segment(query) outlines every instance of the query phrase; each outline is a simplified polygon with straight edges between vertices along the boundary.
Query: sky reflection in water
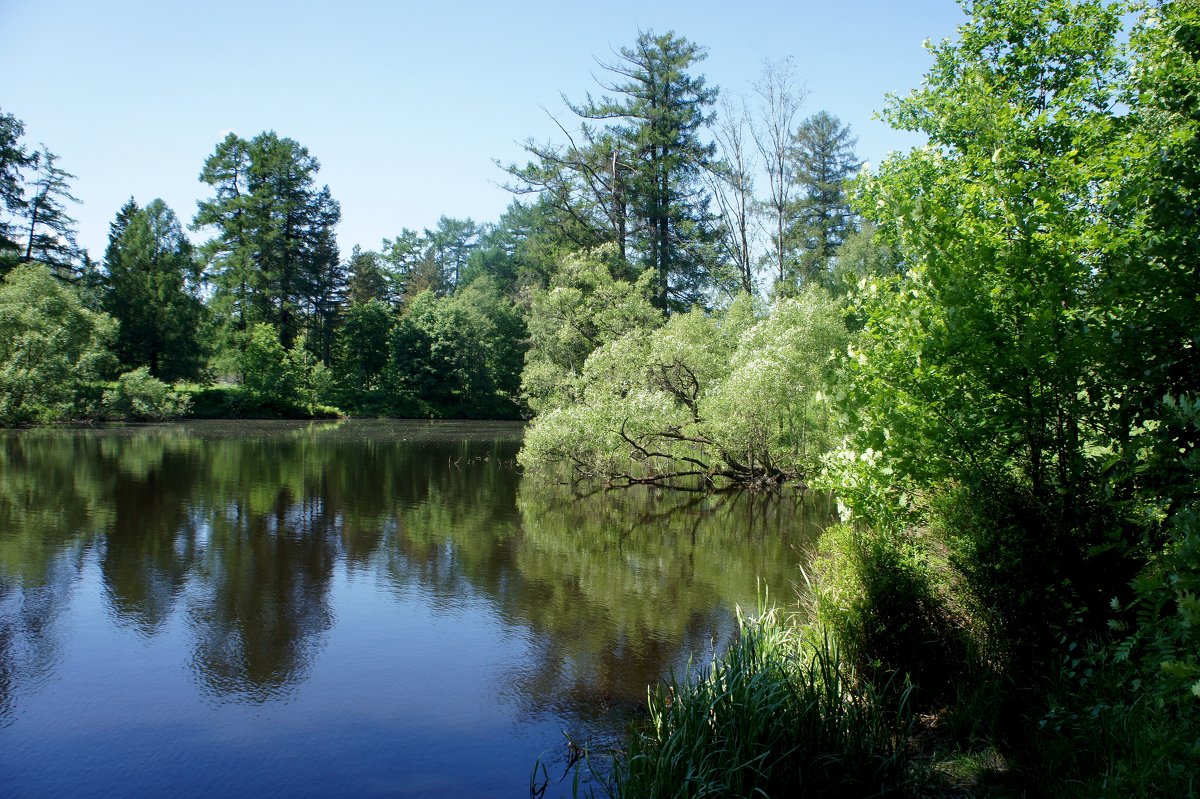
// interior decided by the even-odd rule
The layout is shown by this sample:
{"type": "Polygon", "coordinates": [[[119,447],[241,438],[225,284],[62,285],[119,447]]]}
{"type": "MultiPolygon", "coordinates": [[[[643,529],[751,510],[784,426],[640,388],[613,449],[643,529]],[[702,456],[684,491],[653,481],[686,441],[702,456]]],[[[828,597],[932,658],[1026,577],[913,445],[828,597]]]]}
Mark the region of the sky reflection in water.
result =
{"type": "Polygon", "coordinates": [[[514,462],[521,428],[508,424],[384,422],[211,423],[104,430],[0,432],[0,795],[302,795],[525,796],[535,758],[561,763],[565,731],[580,740],[608,741],[644,703],[647,684],[710,654],[734,629],[734,606],[753,606],[760,580],[777,596],[791,597],[801,563],[831,511],[827,502],[741,495],[716,497],[645,490],[574,495],[568,488],[522,481],[514,462]]]}

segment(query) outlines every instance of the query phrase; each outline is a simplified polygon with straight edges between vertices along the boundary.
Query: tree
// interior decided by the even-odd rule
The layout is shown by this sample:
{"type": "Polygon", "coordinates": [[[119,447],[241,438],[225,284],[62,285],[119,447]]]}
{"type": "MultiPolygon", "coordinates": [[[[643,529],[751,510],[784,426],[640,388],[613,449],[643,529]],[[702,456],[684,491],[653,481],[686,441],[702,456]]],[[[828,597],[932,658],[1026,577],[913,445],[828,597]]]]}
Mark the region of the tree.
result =
{"type": "Polygon", "coordinates": [[[377,387],[380,376],[388,362],[388,336],[393,324],[392,310],[380,299],[371,299],[364,302],[352,302],[346,312],[341,326],[338,331],[337,366],[336,372],[339,382],[347,392],[370,390],[377,387]]]}
{"type": "Polygon", "coordinates": [[[541,468],[569,465],[575,478],[596,478],[621,484],[647,483],[685,487],[731,484],[761,488],[805,480],[834,442],[835,416],[829,398],[833,367],[848,338],[835,303],[818,288],[798,298],[781,300],[766,319],[756,319],[751,296],[743,295],[724,313],[707,314],[698,309],[673,316],[664,326],[650,331],[636,329],[591,352],[581,370],[576,399],[540,414],[528,430],[520,460],[528,467],[541,468]]]}
{"type": "Polygon", "coordinates": [[[27,224],[23,261],[41,263],[51,268],[56,277],[63,280],[77,280],[85,273],[77,264],[81,257],[81,251],[75,240],[75,219],[67,214],[64,202],[79,203],[78,199],[70,193],[70,181],[76,178],[57,165],[58,157],[43,145],[35,157],[33,177],[30,184],[31,194],[26,206],[27,224]]]}
{"type": "Polygon", "coordinates": [[[113,260],[117,255],[118,247],[117,243],[133,219],[141,209],[132,195],[118,210],[114,219],[110,224],[107,245],[104,258],[105,262],[113,260]]]}
{"type": "Polygon", "coordinates": [[[803,193],[788,210],[795,217],[787,234],[801,253],[800,277],[804,280],[825,283],[829,281],[833,258],[848,233],[853,230],[853,217],[849,205],[847,183],[861,165],[853,151],[857,140],[851,136],[850,128],[828,112],[821,111],[805,120],[796,132],[791,143],[792,172],[794,184],[803,193]]]}
{"type": "MultiPolygon", "coordinates": [[[[862,299],[865,338],[848,363],[860,414],[852,423],[851,479],[842,481],[838,495],[884,529],[879,542],[901,538],[905,524],[940,538],[986,630],[990,667],[1003,669],[1005,684],[1035,684],[1050,674],[1057,686],[1025,707],[1029,719],[1053,720],[1031,749],[1071,728],[1071,741],[1096,741],[1068,754],[1081,795],[1192,792],[1200,714],[1196,627],[1200,540],[1200,432],[1196,199],[1200,181],[1200,5],[1194,0],[1144,4],[1128,50],[1123,45],[1127,5],[1088,1],[975,0],[957,41],[933,46],[934,64],[921,89],[891,101],[887,117],[894,125],[928,135],[929,145],[889,159],[863,181],[857,209],[879,225],[876,235],[895,249],[907,272],[871,281],[862,299]]],[[[1062,772],[1065,759],[1047,759],[1062,772]]]]}
{"type": "Polygon", "coordinates": [[[380,255],[393,279],[395,287],[395,300],[403,304],[408,304],[417,296],[427,289],[439,294],[445,294],[445,286],[442,273],[432,254],[422,233],[404,227],[394,239],[383,239],[380,255]]]}
{"type": "Polygon", "coordinates": [[[771,220],[769,236],[776,284],[785,284],[792,265],[791,244],[788,232],[790,225],[795,164],[792,155],[792,143],[796,134],[795,119],[805,99],[806,91],[796,86],[793,66],[790,60],[776,63],[768,61],[764,64],[761,78],[753,87],[760,100],[756,123],[752,127],[753,138],[764,163],[768,180],[769,195],[766,205],[771,220]]]}
{"type": "Polygon", "coordinates": [[[868,302],[870,347],[863,350],[872,379],[865,406],[885,413],[867,429],[902,431],[886,445],[896,454],[920,442],[921,455],[905,454],[905,463],[927,472],[1001,476],[1017,471],[1039,496],[1049,497],[1076,484],[1082,470],[1081,398],[1092,379],[1079,320],[1092,300],[1091,286],[1099,255],[1093,234],[1097,203],[1114,188],[1103,158],[1083,159],[1082,153],[1101,153],[1116,141],[1117,128],[1110,110],[1116,97],[1118,16],[1113,8],[1057,0],[1041,8],[1014,0],[975,2],[973,21],[961,29],[962,41],[933,46],[935,63],[922,89],[893,101],[885,116],[895,126],[927,134],[930,145],[890,159],[864,181],[860,210],[879,225],[878,235],[896,246],[909,270],[898,291],[876,290],[868,302]]]}
{"type": "Polygon", "coordinates": [[[519,295],[523,289],[545,286],[556,264],[566,253],[574,250],[576,244],[565,240],[556,215],[550,204],[543,199],[529,204],[514,200],[496,223],[484,227],[481,232],[478,246],[472,253],[466,283],[482,275],[491,276],[508,295],[519,295]]]}
{"type": "Polygon", "coordinates": [[[693,77],[686,71],[706,57],[706,50],[671,32],[658,36],[649,32],[640,34],[634,47],[619,50],[619,60],[604,67],[619,80],[601,86],[617,97],[587,98],[586,102],[571,109],[587,120],[622,120],[612,130],[635,167],[629,176],[628,197],[642,264],[654,274],[656,302],[660,308],[686,308],[699,301],[713,273],[713,228],[702,173],[715,154],[715,145],[701,141],[700,134],[709,120],[718,91],[707,86],[703,77],[693,77]]]}
{"type": "Polygon", "coordinates": [[[193,227],[214,226],[217,234],[203,246],[215,288],[214,307],[226,327],[244,336],[250,325],[266,321],[277,328],[282,346],[288,348],[311,318],[324,325],[329,297],[342,286],[334,227],[340,219],[340,206],[332,198],[327,185],[318,189],[313,182],[321,164],[294,140],[266,131],[248,141],[230,133],[207,160],[199,179],[216,190],[213,199],[199,201],[193,227]]]}
{"type": "Polygon", "coordinates": [[[383,265],[381,255],[373,251],[363,251],[359,245],[355,245],[347,265],[347,291],[346,300],[352,305],[378,301],[389,304],[392,294],[389,276],[383,265]]]}
{"type": "Polygon", "coordinates": [[[197,337],[203,310],[198,294],[200,273],[192,246],[185,236],[178,218],[161,199],[154,199],[143,210],[131,199],[119,212],[110,229],[110,241],[105,258],[107,277],[103,300],[103,309],[120,322],[114,350],[122,364],[131,369],[145,365],[154,377],[175,380],[194,376],[201,363],[203,350],[197,337]]]}
{"type": "Polygon", "coordinates": [[[258,323],[251,329],[249,338],[239,357],[244,390],[252,403],[260,405],[269,403],[284,405],[292,403],[297,395],[295,376],[289,367],[284,348],[279,344],[277,332],[266,323],[258,323]]]}
{"type": "Polygon", "coordinates": [[[748,141],[749,114],[744,102],[738,106],[724,97],[720,113],[713,122],[713,131],[720,159],[712,163],[708,172],[710,189],[719,211],[722,223],[719,227],[722,257],[735,266],[740,290],[748,295],[755,292],[754,226],[756,219],[756,203],[754,195],[754,174],[757,168],[757,160],[748,141]]]}
{"type": "Polygon", "coordinates": [[[715,154],[715,146],[700,139],[718,92],[687,71],[706,56],[704,49],[671,32],[660,36],[642,33],[633,48],[621,48],[616,61],[602,66],[616,78],[600,85],[608,94],[568,106],[584,121],[577,138],[562,128],[570,143],[564,147],[526,147],[536,160],[525,168],[509,167],[509,171],[519,182],[515,190],[536,192],[563,216],[563,229],[575,237],[577,250],[612,242],[620,259],[653,274],[656,305],[664,309],[683,309],[701,301],[712,284],[722,279],[716,254],[717,235],[703,176],[715,154]]]}
{"type": "Polygon", "coordinates": [[[899,277],[903,273],[902,263],[894,246],[884,242],[881,236],[876,235],[877,227],[874,222],[866,221],[855,230],[848,233],[837,251],[832,272],[829,277],[829,285],[835,295],[846,297],[856,292],[861,281],[879,278],[888,279],[899,277]]]}
{"type": "Polygon", "coordinates": [[[11,114],[0,113],[0,214],[0,257],[20,252],[19,236],[19,224],[16,220],[24,218],[26,211],[22,170],[36,165],[37,157],[28,153],[20,140],[24,133],[23,123],[11,114]]]}
{"type": "MultiPolygon", "coordinates": [[[[1129,211],[1145,200],[1122,197],[1128,164],[1122,143],[1128,115],[1114,113],[1124,78],[1118,38],[1121,8],[1100,2],[977,0],[957,39],[932,46],[934,64],[920,89],[891,101],[885,117],[895,126],[926,134],[929,144],[889,158],[861,181],[857,209],[878,227],[874,236],[893,249],[907,271],[869,280],[856,311],[864,327],[847,363],[848,389],[855,412],[839,497],[877,527],[880,539],[901,540],[909,526],[935,530],[950,553],[1006,679],[1029,683],[1062,661],[1058,640],[1085,640],[1104,631],[1112,616],[1109,604],[1135,574],[1146,530],[1130,522],[1139,512],[1112,500],[1124,490],[1111,483],[1120,439],[1135,432],[1110,425],[1110,408],[1123,389],[1110,370],[1118,339],[1105,329],[1115,310],[1097,287],[1109,273],[1130,269],[1129,211]],[[898,496],[923,498],[901,506],[898,496]]],[[[889,668],[914,669],[917,663],[890,663],[889,668]]]]}
{"type": "Polygon", "coordinates": [[[486,347],[480,330],[460,305],[426,290],[412,300],[405,315],[393,329],[391,359],[387,379],[394,394],[414,397],[423,402],[430,416],[469,417],[477,415],[476,407],[479,399],[490,396],[494,388],[486,366],[486,347]]]}
{"type": "Polygon", "coordinates": [[[574,402],[581,397],[580,376],[586,360],[591,353],[633,331],[647,331],[663,324],[663,315],[651,304],[653,272],[644,272],[634,284],[614,276],[623,266],[610,244],[591,252],[565,258],[552,278],[547,289],[533,294],[528,324],[530,344],[521,381],[524,398],[530,409],[538,414],[574,402]]]}
{"type": "Polygon", "coordinates": [[[230,344],[231,333],[246,335],[251,325],[263,317],[256,298],[259,280],[254,268],[255,250],[254,232],[249,217],[250,193],[250,143],[232,133],[218,144],[214,152],[206,161],[198,180],[214,188],[215,198],[198,202],[198,209],[192,224],[193,229],[211,225],[218,233],[200,248],[206,263],[206,277],[215,287],[211,306],[224,334],[226,345],[230,344]]]}
{"type": "Polygon", "coordinates": [[[491,389],[491,395],[476,397],[476,406],[482,415],[514,417],[520,408],[520,379],[528,344],[527,326],[521,309],[505,294],[497,281],[487,274],[474,279],[459,290],[450,301],[466,316],[482,344],[484,364],[491,389]]]}
{"type": "Polygon", "coordinates": [[[466,270],[470,256],[477,246],[479,228],[472,219],[454,219],[443,215],[438,220],[437,227],[433,230],[425,230],[424,237],[427,243],[428,255],[435,267],[441,285],[445,287],[445,293],[453,293],[459,288],[462,276],[466,270]]]}
{"type": "Polygon", "coordinates": [[[100,376],[112,360],[107,345],[115,331],[115,322],[107,315],[90,311],[83,304],[75,288],[55,278],[47,267],[36,263],[15,267],[0,285],[0,424],[11,425],[30,421],[47,422],[68,418],[81,412],[77,400],[81,385],[100,376]]]}
{"type": "MultiPolygon", "coordinates": [[[[1097,284],[1107,313],[1096,318],[1097,359],[1110,373],[1104,395],[1097,398],[1105,428],[1115,432],[1108,489],[1127,507],[1155,509],[1146,515],[1159,521],[1129,547],[1149,541],[1154,547],[1134,583],[1136,617],[1115,623],[1125,635],[1115,648],[1119,658],[1138,669],[1128,677],[1145,682],[1154,700],[1148,714],[1176,717],[1179,734],[1152,754],[1173,769],[1186,759],[1189,731],[1200,729],[1200,650],[1196,620],[1196,596],[1200,594],[1200,457],[1200,360],[1195,349],[1200,328],[1200,298],[1195,289],[1200,278],[1200,225],[1195,202],[1200,190],[1200,100],[1194,87],[1200,83],[1200,2],[1185,0],[1163,4],[1147,12],[1131,38],[1138,61],[1126,96],[1134,122],[1121,148],[1113,150],[1124,185],[1119,195],[1130,212],[1123,242],[1097,284]]],[[[1104,236],[1120,235],[1120,227],[1109,224],[1104,236]]],[[[1175,793],[1191,789],[1180,784],[1175,793]]]]}

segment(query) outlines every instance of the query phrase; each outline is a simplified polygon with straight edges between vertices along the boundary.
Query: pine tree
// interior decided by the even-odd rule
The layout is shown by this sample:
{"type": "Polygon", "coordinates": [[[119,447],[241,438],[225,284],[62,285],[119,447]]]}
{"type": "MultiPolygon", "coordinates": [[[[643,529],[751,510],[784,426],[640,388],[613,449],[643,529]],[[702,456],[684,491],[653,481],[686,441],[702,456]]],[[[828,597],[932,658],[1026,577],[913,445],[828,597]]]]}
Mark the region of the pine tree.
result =
{"type": "Polygon", "coordinates": [[[828,112],[822,111],[805,120],[800,126],[793,140],[794,180],[803,193],[794,206],[794,219],[789,232],[793,242],[802,252],[799,277],[806,282],[828,283],[832,259],[847,234],[853,230],[853,221],[846,190],[847,181],[855,174],[861,165],[854,152],[857,141],[851,134],[850,128],[828,112]]]}
{"type": "Polygon", "coordinates": [[[110,241],[105,258],[107,277],[103,302],[104,309],[120,323],[115,345],[116,354],[125,368],[148,367],[154,376],[169,380],[193,377],[200,366],[202,349],[196,337],[203,309],[198,296],[199,270],[192,246],[185,236],[178,218],[162,200],[156,198],[142,210],[131,198],[119,211],[110,231],[110,241]]]}
{"type": "Polygon", "coordinates": [[[359,245],[355,245],[346,266],[347,273],[347,302],[351,304],[363,304],[373,301],[378,301],[389,304],[391,294],[387,272],[381,262],[381,255],[373,251],[363,251],[359,245]]]}
{"type": "Polygon", "coordinates": [[[708,208],[710,197],[703,183],[703,173],[715,155],[715,145],[701,140],[700,132],[711,119],[711,109],[718,91],[707,86],[702,76],[694,77],[686,71],[706,57],[706,50],[671,32],[658,36],[649,32],[640,34],[634,48],[621,48],[618,61],[604,67],[622,80],[602,86],[617,97],[587,98],[586,102],[571,109],[588,120],[620,120],[611,130],[632,167],[620,192],[629,199],[629,231],[644,267],[654,271],[657,304],[663,308],[685,308],[700,300],[713,267],[714,223],[708,208]]]}
{"type": "Polygon", "coordinates": [[[202,246],[200,251],[206,263],[206,277],[216,287],[210,304],[224,335],[222,344],[228,346],[232,339],[240,339],[243,344],[251,326],[266,317],[254,303],[261,287],[254,269],[254,243],[248,215],[250,154],[248,142],[230,132],[205,163],[198,180],[214,188],[215,198],[198,202],[198,209],[192,224],[193,229],[209,226],[216,229],[217,234],[202,246]]]}
{"type": "MultiPolygon", "coordinates": [[[[24,196],[24,182],[21,171],[35,165],[37,157],[28,153],[20,141],[24,133],[23,123],[11,114],[0,113],[0,215],[0,255],[16,256],[20,251],[20,225],[17,220],[25,218],[26,202],[24,196]]],[[[4,258],[9,263],[15,261],[16,257],[4,258]]]]}
{"type": "Polygon", "coordinates": [[[79,203],[78,199],[70,193],[70,181],[77,177],[57,165],[58,156],[50,151],[43,145],[34,158],[34,175],[30,187],[33,193],[26,204],[27,234],[25,238],[24,261],[41,263],[51,268],[53,274],[61,280],[76,281],[82,276],[80,265],[81,251],[76,242],[75,229],[76,220],[67,214],[64,202],[79,203]]]}
{"type": "Polygon", "coordinates": [[[243,336],[251,324],[265,321],[279,330],[280,344],[289,349],[306,324],[315,320],[323,330],[330,306],[337,304],[333,294],[344,289],[344,275],[340,269],[334,227],[340,219],[340,208],[327,187],[316,188],[314,180],[321,164],[294,140],[266,131],[248,142],[231,133],[208,159],[199,180],[215,188],[216,197],[200,202],[193,226],[215,226],[216,234],[204,247],[216,287],[215,306],[227,326],[243,336]]]}
{"type": "Polygon", "coordinates": [[[608,94],[568,106],[583,120],[577,137],[563,129],[571,142],[563,147],[526,145],[534,161],[522,169],[511,165],[508,170],[518,181],[513,191],[535,194],[560,216],[560,230],[573,250],[614,242],[618,256],[637,270],[653,271],[656,304],[665,309],[682,309],[700,301],[718,278],[718,235],[704,176],[714,158],[715,146],[702,140],[701,132],[711,120],[717,90],[687,71],[706,57],[705,49],[671,32],[661,35],[642,33],[633,48],[621,48],[616,61],[603,67],[616,78],[600,85],[608,94]]]}

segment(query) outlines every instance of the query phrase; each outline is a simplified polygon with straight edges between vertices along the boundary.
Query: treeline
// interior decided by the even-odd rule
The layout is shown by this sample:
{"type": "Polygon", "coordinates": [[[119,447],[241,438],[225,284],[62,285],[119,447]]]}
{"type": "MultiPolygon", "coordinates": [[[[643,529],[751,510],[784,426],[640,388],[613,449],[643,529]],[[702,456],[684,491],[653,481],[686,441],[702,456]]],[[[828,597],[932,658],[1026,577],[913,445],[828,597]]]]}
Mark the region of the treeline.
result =
{"type": "MultiPolygon", "coordinates": [[[[718,91],[693,71],[706,52],[680,36],[646,34],[608,66],[603,96],[571,105],[579,124],[563,128],[564,143],[527,143],[528,163],[504,165],[517,198],[495,224],[443,217],[433,229],[404,229],[372,251],[359,248],[342,258],[334,232],[342,212],[329,187],[318,183],[320,164],[300,143],[271,131],[246,139],[232,133],[216,146],[199,173],[209,192],[188,221],[158,200],[129,200],[114,216],[104,257],[96,263],[75,240],[70,175],[47,148],[30,151],[19,119],[0,114],[0,271],[14,277],[2,290],[26,305],[36,278],[16,275],[36,267],[66,290],[43,290],[98,316],[87,348],[111,355],[82,361],[77,351],[59,351],[55,396],[10,398],[5,423],[97,414],[95,382],[142,369],[131,383],[163,392],[154,382],[202,384],[177,387],[213,414],[346,412],[432,417],[516,418],[531,412],[520,381],[537,301],[572,258],[608,245],[611,278],[632,283],[642,274],[649,303],[663,314],[724,305],[738,293],[788,295],[806,283],[838,283],[836,249],[856,231],[844,187],[858,167],[849,130],[826,112],[801,119],[801,93],[786,63],[768,66],[752,97],[717,108],[718,91]]],[[[34,352],[16,331],[1,357],[39,386],[34,352]]],[[[25,333],[54,340],[55,310],[45,306],[46,319],[26,319],[25,333]]]]}

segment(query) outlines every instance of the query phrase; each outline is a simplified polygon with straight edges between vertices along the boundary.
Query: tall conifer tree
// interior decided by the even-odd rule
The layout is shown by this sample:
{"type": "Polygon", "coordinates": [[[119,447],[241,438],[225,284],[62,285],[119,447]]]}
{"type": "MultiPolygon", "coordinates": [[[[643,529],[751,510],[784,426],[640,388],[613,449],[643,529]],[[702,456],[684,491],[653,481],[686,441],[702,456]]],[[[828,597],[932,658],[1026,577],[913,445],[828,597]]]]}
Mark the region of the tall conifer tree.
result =
{"type": "Polygon", "coordinates": [[[156,377],[170,380],[194,376],[201,363],[201,349],[197,336],[202,309],[198,294],[199,270],[192,246],[184,235],[181,224],[172,210],[160,199],[154,200],[141,210],[132,199],[120,211],[111,226],[110,241],[105,258],[107,277],[103,303],[105,310],[118,320],[120,326],[115,345],[116,353],[125,367],[147,366],[156,377]]]}
{"type": "Polygon", "coordinates": [[[340,269],[334,227],[340,219],[340,208],[326,185],[318,189],[314,180],[321,164],[294,140],[265,131],[248,141],[230,133],[206,162],[199,179],[215,189],[215,197],[200,202],[194,221],[196,227],[212,226],[217,234],[203,246],[215,288],[214,305],[227,330],[242,334],[255,322],[269,322],[279,331],[280,343],[289,348],[308,323],[323,328],[329,304],[337,305],[332,295],[344,289],[344,275],[340,269]]]}

